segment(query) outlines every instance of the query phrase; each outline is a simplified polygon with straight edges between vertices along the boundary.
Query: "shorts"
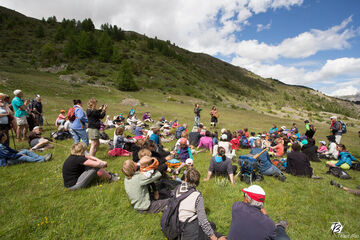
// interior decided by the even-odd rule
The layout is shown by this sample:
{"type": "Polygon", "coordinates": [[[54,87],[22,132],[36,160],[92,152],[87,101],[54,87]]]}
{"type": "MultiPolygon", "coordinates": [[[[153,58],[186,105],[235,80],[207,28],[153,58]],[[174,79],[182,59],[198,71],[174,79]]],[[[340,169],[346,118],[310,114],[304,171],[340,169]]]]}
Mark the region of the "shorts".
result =
{"type": "Polygon", "coordinates": [[[23,116],[19,118],[17,117],[15,117],[16,121],[18,126],[23,125],[27,125],[28,124],[26,116],[23,116]]]}
{"type": "Polygon", "coordinates": [[[67,188],[67,189],[71,190],[75,190],[86,187],[95,179],[97,175],[97,170],[98,172],[99,168],[96,168],[86,167],[86,170],[81,174],[77,180],[76,184],[72,186],[67,188]]]}
{"type": "Polygon", "coordinates": [[[90,140],[96,140],[100,139],[100,133],[99,129],[88,128],[88,136],[90,140]]]}

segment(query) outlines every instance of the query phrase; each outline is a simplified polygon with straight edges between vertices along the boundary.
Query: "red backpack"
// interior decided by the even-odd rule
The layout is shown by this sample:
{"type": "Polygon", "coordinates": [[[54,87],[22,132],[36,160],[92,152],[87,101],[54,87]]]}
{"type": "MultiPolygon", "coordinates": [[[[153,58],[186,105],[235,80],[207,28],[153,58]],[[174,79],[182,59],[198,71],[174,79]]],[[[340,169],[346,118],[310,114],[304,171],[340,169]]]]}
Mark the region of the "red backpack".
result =
{"type": "Polygon", "coordinates": [[[76,119],[75,112],[76,108],[74,107],[73,107],[69,109],[67,115],[68,120],[71,122],[72,122],[76,119]]]}

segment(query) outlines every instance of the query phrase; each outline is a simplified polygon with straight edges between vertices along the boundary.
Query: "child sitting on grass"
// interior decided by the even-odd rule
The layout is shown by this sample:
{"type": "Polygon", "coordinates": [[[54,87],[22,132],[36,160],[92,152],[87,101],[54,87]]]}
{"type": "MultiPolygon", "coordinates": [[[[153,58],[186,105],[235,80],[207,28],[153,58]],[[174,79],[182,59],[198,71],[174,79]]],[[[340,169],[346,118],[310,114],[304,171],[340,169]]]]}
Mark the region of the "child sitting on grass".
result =
{"type": "Polygon", "coordinates": [[[179,182],[181,182],[185,180],[185,177],[188,170],[193,168],[193,159],[189,158],[185,161],[185,164],[186,168],[183,173],[183,176],[180,178],[173,176],[171,177],[175,180],[179,182]]]}
{"type": "Polygon", "coordinates": [[[328,151],[328,148],[326,146],[326,142],[324,141],[320,141],[320,147],[317,152],[320,154],[323,154],[328,151]]]}
{"type": "Polygon", "coordinates": [[[178,150],[177,151],[177,155],[178,153],[181,162],[182,162],[180,166],[175,170],[175,174],[179,174],[180,170],[185,166],[185,161],[189,158],[193,159],[193,158],[190,147],[188,146],[188,142],[186,138],[181,138],[180,141],[180,146],[178,150]]]}
{"type": "MultiPolygon", "coordinates": [[[[166,206],[168,202],[168,199],[158,200],[151,200],[149,191],[148,184],[153,183],[157,180],[161,178],[161,173],[157,171],[149,177],[146,176],[138,171],[136,163],[131,160],[126,160],[123,165],[122,171],[126,177],[124,181],[125,190],[127,194],[134,209],[141,213],[157,213],[163,210],[166,206]]],[[[149,162],[148,157],[143,157],[145,158],[140,159],[140,164],[146,164],[142,162],[149,162]]]]}

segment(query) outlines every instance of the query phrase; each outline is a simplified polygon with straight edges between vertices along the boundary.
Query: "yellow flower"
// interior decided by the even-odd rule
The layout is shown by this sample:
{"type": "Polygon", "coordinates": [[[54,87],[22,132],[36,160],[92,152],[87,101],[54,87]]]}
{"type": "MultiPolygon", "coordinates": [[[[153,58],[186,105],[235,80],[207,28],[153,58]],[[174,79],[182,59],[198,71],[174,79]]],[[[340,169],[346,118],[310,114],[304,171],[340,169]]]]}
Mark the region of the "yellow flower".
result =
{"type": "Polygon", "coordinates": [[[104,185],[100,184],[99,186],[102,187],[104,185]]]}

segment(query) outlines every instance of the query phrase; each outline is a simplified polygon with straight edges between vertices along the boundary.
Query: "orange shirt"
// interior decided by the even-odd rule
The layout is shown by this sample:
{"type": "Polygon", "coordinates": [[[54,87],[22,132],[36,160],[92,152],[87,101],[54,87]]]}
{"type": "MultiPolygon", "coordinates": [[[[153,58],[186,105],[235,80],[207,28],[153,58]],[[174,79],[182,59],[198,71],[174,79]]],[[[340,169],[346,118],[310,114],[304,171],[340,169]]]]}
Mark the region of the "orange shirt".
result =
{"type": "Polygon", "coordinates": [[[277,145],[276,145],[274,149],[276,150],[276,156],[282,157],[284,154],[284,146],[280,143],[277,145]]]}

